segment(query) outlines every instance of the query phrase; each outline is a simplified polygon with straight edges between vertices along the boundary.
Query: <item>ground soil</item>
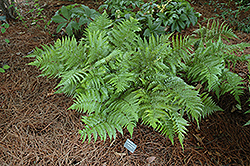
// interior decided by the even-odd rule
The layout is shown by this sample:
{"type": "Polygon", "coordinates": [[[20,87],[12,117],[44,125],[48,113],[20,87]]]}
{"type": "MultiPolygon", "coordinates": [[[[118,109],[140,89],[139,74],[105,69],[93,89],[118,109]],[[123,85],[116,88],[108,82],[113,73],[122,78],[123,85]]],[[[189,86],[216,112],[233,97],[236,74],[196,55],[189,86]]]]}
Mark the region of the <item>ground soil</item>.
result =
{"type": "MultiPolygon", "coordinates": [[[[234,108],[235,102],[229,94],[222,97],[219,104],[226,111],[215,113],[208,117],[201,120],[199,129],[194,121],[188,128],[189,131],[186,137],[184,144],[185,150],[183,151],[176,138],[174,145],[167,139],[151,128],[140,124],[136,127],[132,139],[127,131],[124,129],[124,135],[118,135],[118,139],[104,142],[99,140],[95,143],[91,142],[89,143],[80,141],[80,135],[76,132],[83,127],[80,113],[67,109],[73,102],[72,98],[68,97],[63,94],[53,94],[53,89],[57,84],[59,80],[42,77],[37,77],[41,72],[35,67],[26,65],[34,59],[24,57],[32,52],[35,47],[40,47],[41,44],[52,44],[55,39],[61,36],[55,34],[56,24],[52,24],[45,30],[43,21],[38,22],[36,25],[30,25],[32,20],[28,20],[25,27],[23,23],[19,21],[9,21],[10,26],[5,33],[0,35],[0,66],[7,64],[11,67],[4,73],[0,73],[0,165],[80,165],[99,165],[103,166],[116,165],[155,165],[159,166],[164,165],[175,165],[179,166],[188,165],[223,165],[227,166],[246,165],[250,165],[250,126],[243,126],[250,118],[250,116],[242,113],[248,109],[247,105],[243,105],[243,111],[238,111],[234,108]],[[134,153],[129,153],[123,146],[128,137],[138,146],[134,153]],[[4,40],[7,38],[11,41],[8,45],[4,40]]],[[[202,14],[200,21],[201,24],[205,24],[204,18],[210,18],[215,16],[213,12],[214,7],[207,4],[209,1],[204,0],[196,1],[191,3],[195,10],[202,14]]],[[[46,15],[45,21],[48,21],[61,6],[69,4],[71,2],[61,1],[39,1],[40,5],[44,8],[43,14],[46,15]]],[[[249,74],[247,67],[247,63],[238,63],[235,69],[231,68],[232,71],[241,75],[246,80],[249,74]]],[[[239,31],[235,30],[240,39],[231,40],[231,43],[250,42],[250,35],[239,31]]],[[[82,1],[82,3],[96,9],[103,1],[82,1]]],[[[183,30],[183,34],[189,34],[199,26],[195,26],[187,29],[183,30]]],[[[242,97],[242,101],[246,101],[250,96],[247,91],[242,97]]],[[[23,13],[28,10],[28,6],[22,6],[23,13]]],[[[23,14],[26,19],[31,16],[23,14]]],[[[249,49],[244,53],[250,53],[249,49]]],[[[220,14],[218,10],[216,14],[220,14]]]]}

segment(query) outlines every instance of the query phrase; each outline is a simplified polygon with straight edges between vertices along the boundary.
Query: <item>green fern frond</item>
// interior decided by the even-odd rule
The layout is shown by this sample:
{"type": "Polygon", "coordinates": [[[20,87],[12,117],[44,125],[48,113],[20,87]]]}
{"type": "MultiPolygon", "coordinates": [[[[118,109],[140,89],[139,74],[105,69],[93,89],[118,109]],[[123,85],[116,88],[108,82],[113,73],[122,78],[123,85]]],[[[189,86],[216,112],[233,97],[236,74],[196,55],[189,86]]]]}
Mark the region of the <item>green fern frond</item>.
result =
{"type": "Polygon", "coordinates": [[[48,45],[44,45],[42,46],[43,50],[36,48],[36,50],[30,55],[28,56],[36,56],[36,60],[28,64],[40,68],[41,71],[42,69],[42,74],[39,76],[43,76],[54,77],[59,76],[61,71],[63,71],[64,66],[60,64],[60,60],[58,52],[57,54],[58,49],[55,47],[51,45],[47,46],[48,45]]]}
{"type": "Polygon", "coordinates": [[[200,99],[197,91],[193,90],[193,87],[188,85],[179,77],[175,77],[165,76],[165,78],[160,81],[160,78],[158,78],[154,81],[149,84],[147,89],[140,89],[136,91],[137,95],[139,99],[140,108],[140,112],[139,114],[145,124],[149,125],[161,132],[165,135],[169,137],[172,142],[176,132],[182,145],[183,145],[183,139],[186,132],[185,126],[188,126],[188,122],[181,117],[186,113],[198,121],[201,116],[202,111],[203,107],[201,99],[200,99]],[[174,128],[167,128],[171,126],[174,128]]]}
{"type": "MultiPolygon", "coordinates": [[[[62,89],[60,89],[56,92],[59,93],[63,93],[61,92],[72,95],[72,90],[68,85],[75,85],[79,84],[82,79],[84,78],[85,74],[85,72],[81,69],[75,68],[71,70],[66,72],[63,72],[60,77],[61,79],[61,80],[57,86],[54,88],[57,88],[61,86],[63,86],[67,87],[65,90],[65,87],[63,92],[62,89]]],[[[75,89],[75,88],[73,89],[74,91],[75,89]]],[[[76,86],[72,86],[74,87],[76,86]]]]}
{"type": "Polygon", "coordinates": [[[86,44],[88,47],[88,57],[87,64],[92,64],[101,59],[102,58],[106,57],[110,52],[111,47],[110,46],[108,41],[108,37],[106,33],[105,35],[105,32],[97,31],[92,33],[90,31],[88,34],[88,42],[87,40],[86,44]]]}
{"type": "Polygon", "coordinates": [[[94,89],[90,90],[85,90],[84,93],[81,93],[75,97],[77,99],[73,102],[75,103],[67,109],[74,109],[80,112],[84,112],[83,113],[87,112],[89,114],[94,113],[92,112],[99,113],[101,112],[102,102],[104,102],[102,97],[101,96],[100,92],[97,90],[93,90],[94,89]]]}
{"type": "Polygon", "coordinates": [[[85,79],[84,77],[81,82],[81,87],[85,89],[85,90],[92,89],[99,89],[103,86],[105,85],[103,78],[102,77],[106,74],[102,73],[105,72],[105,70],[102,72],[101,70],[95,69],[91,69],[93,70],[88,70],[88,74],[87,72],[85,79]]]}
{"type": "Polygon", "coordinates": [[[135,92],[137,97],[139,98],[140,107],[140,111],[139,114],[143,121],[143,123],[151,126],[154,128],[156,128],[160,123],[162,115],[163,116],[170,110],[172,111],[173,108],[169,102],[170,102],[167,97],[167,96],[164,92],[160,92],[156,91],[151,93],[150,92],[149,90],[140,89],[135,92]]]}
{"type": "Polygon", "coordinates": [[[137,72],[143,74],[150,75],[152,72],[151,76],[155,75],[155,73],[159,73],[163,72],[167,73],[171,70],[169,70],[169,65],[165,63],[166,58],[171,52],[169,45],[170,45],[170,42],[167,42],[169,37],[170,36],[161,37],[157,36],[156,38],[152,35],[153,36],[149,37],[149,42],[148,42],[145,37],[143,41],[141,38],[137,40],[137,43],[138,51],[134,53],[134,57],[135,58],[130,61],[135,62],[133,65],[134,68],[137,68],[137,72]]]}
{"type": "MultiPolygon", "coordinates": [[[[158,125],[161,124],[161,119],[164,115],[165,117],[166,112],[164,110],[160,109],[159,110],[155,108],[152,106],[151,105],[151,109],[149,109],[145,110],[143,114],[144,114],[143,118],[142,116],[143,124],[146,124],[153,127],[153,128],[157,128],[158,125]]],[[[145,104],[144,107],[145,109],[145,104]]]]}
{"type": "Polygon", "coordinates": [[[222,82],[220,86],[221,90],[221,94],[219,95],[222,95],[228,92],[230,92],[235,98],[238,103],[242,103],[240,101],[240,94],[241,96],[244,92],[244,88],[242,80],[243,82],[243,80],[240,76],[235,73],[230,72],[228,69],[224,69],[226,70],[223,72],[222,80],[226,80],[222,82]]]}
{"type": "Polygon", "coordinates": [[[169,99],[169,95],[164,92],[159,92],[161,88],[157,87],[154,86],[156,85],[151,85],[148,90],[140,89],[136,91],[137,97],[139,97],[140,108],[140,112],[139,115],[140,115],[142,119],[142,123],[151,126],[155,129],[160,132],[171,140],[172,143],[174,143],[173,139],[175,135],[175,133],[177,133],[181,144],[183,144],[183,137],[186,132],[185,125],[188,126],[187,125],[186,121],[180,120],[182,115],[178,113],[180,107],[173,104],[171,99],[169,99]],[[149,91],[150,87],[154,87],[153,93],[149,91]]]}
{"type": "MultiPolygon", "coordinates": [[[[87,28],[85,34],[86,32],[89,33],[93,33],[99,31],[106,33],[109,31],[107,29],[111,27],[113,24],[112,19],[111,21],[108,17],[108,15],[105,10],[104,13],[100,16],[95,19],[95,21],[92,21],[87,28]]],[[[85,35],[87,36],[86,33],[85,35]]]]}
{"type": "Polygon", "coordinates": [[[203,118],[207,117],[207,116],[212,114],[213,113],[217,111],[223,111],[223,109],[222,109],[218,106],[216,104],[213,100],[211,96],[208,95],[210,94],[205,92],[201,94],[200,97],[204,106],[202,113],[203,118]]]}
{"type": "Polygon", "coordinates": [[[181,78],[177,77],[169,77],[167,80],[166,78],[163,85],[166,90],[166,91],[168,98],[170,98],[173,104],[179,106],[180,109],[185,111],[189,115],[193,118],[198,122],[198,121],[201,116],[202,111],[203,107],[201,100],[199,97],[198,92],[194,90],[194,87],[187,85],[181,78]],[[179,88],[174,88],[177,87],[179,88]]]}
{"type": "Polygon", "coordinates": [[[187,130],[186,126],[189,126],[188,122],[179,114],[177,112],[173,112],[171,118],[173,121],[175,132],[177,133],[179,140],[180,144],[181,142],[182,149],[184,149],[183,143],[185,135],[184,137],[184,134],[186,134],[187,130]]]}
{"type": "Polygon", "coordinates": [[[81,140],[84,142],[88,136],[88,141],[90,142],[92,138],[91,137],[93,136],[95,142],[97,139],[98,135],[100,136],[101,140],[106,140],[107,136],[108,135],[110,139],[111,140],[116,138],[116,133],[117,131],[121,133],[122,135],[122,129],[119,125],[111,123],[110,121],[108,122],[105,117],[105,116],[97,114],[91,114],[93,115],[86,116],[82,116],[82,122],[87,125],[85,125],[84,129],[78,131],[81,135],[81,140]]]}
{"type": "Polygon", "coordinates": [[[192,48],[191,46],[198,40],[196,39],[191,40],[189,37],[189,36],[182,37],[181,35],[177,35],[172,37],[172,52],[173,50],[172,56],[175,56],[173,57],[179,59],[181,57],[185,64],[186,63],[189,61],[192,48]]]}
{"type": "Polygon", "coordinates": [[[129,20],[124,21],[120,23],[118,22],[111,31],[110,36],[110,40],[113,45],[120,49],[133,50],[133,47],[131,46],[135,46],[135,41],[137,37],[137,36],[135,32],[141,31],[138,25],[138,20],[135,19],[131,17],[129,20]]]}
{"type": "Polygon", "coordinates": [[[240,55],[242,56],[236,56],[241,52],[243,53],[246,48],[249,47],[250,47],[250,43],[239,43],[241,44],[230,45],[226,45],[225,43],[224,49],[223,49],[225,53],[224,59],[228,62],[228,66],[232,61],[234,68],[237,62],[241,62],[248,61],[249,59],[249,53],[248,55],[246,54],[240,55]]]}
{"type": "Polygon", "coordinates": [[[126,127],[131,135],[132,138],[132,136],[134,127],[136,126],[139,118],[138,114],[139,108],[138,100],[137,96],[133,93],[129,92],[127,92],[123,94],[118,98],[114,99],[109,99],[111,100],[107,102],[108,110],[112,110],[112,112],[108,113],[107,118],[108,121],[114,123],[112,124],[117,124],[117,125],[122,127],[122,128],[126,127]]]}
{"type": "Polygon", "coordinates": [[[239,38],[233,33],[232,29],[230,29],[228,25],[224,22],[220,25],[218,19],[217,21],[213,20],[212,24],[210,23],[210,19],[207,24],[207,27],[203,27],[199,26],[201,27],[193,32],[197,34],[196,37],[201,38],[202,43],[203,42],[206,42],[211,39],[214,41],[216,40],[220,37],[226,40],[229,40],[229,38],[239,38]]]}
{"type": "Polygon", "coordinates": [[[60,60],[60,64],[63,64],[64,68],[64,71],[71,70],[72,68],[79,67],[79,68],[84,66],[86,62],[87,59],[86,48],[81,41],[79,44],[74,37],[63,37],[60,44],[58,39],[58,42],[55,43],[55,47],[58,48],[57,52],[59,55],[60,60]]]}
{"type": "Polygon", "coordinates": [[[156,130],[160,132],[164,135],[169,138],[172,144],[174,144],[174,138],[176,134],[175,131],[174,126],[174,122],[171,118],[171,115],[169,114],[164,114],[166,115],[161,117],[162,120],[158,122],[160,123],[158,125],[156,129],[156,130]]]}
{"type": "Polygon", "coordinates": [[[103,79],[110,80],[106,83],[112,84],[111,85],[116,88],[115,93],[119,93],[124,91],[128,89],[130,87],[131,87],[132,82],[136,81],[135,80],[135,75],[132,73],[119,73],[115,74],[112,74],[108,75],[103,79]]]}
{"type": "Polygon", "coordinates": [[[188,73],[187,77],[195,82],[201,81],[201,85],[202,84],[206,82],[208,83],[207,87],[209,91],[211,91],[213,87],[217,85],[220,75],[221,77],[223,66],[223,59],[218,57],[214,57],[210,56],[211,57],[204,57],[201,61],[194,63],[194,66],[190,66],[187,72],[188,73]]]}
{"type": "Polygon", "coordinates": [[[83,66],[86,60],[86,48],[79,45],[74,37],[70,38],[71,37],[66,37],[61,40],[59,38],[54,44],[54,46],[50,45],[48,45],[42,46],[43,50],[37,48],[35,52],[31,55],[28,56],[36,56],[36,60],[33,62],[29,63],[29,65],[33,65],[39,67],[42,72],[41,76],[56,77],[57,77],[71,69],[74,68],[83,66]]]}

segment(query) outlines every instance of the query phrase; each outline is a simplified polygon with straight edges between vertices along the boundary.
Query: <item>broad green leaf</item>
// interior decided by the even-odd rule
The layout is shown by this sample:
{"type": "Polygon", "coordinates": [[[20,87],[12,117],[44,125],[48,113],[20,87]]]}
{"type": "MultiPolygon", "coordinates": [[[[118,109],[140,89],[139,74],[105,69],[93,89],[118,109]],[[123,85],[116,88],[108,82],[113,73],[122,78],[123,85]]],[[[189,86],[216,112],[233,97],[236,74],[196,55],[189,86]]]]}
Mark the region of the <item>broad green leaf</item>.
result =
{"type": "Polygon", "coordinates": [[[52,21],[56,22],[54,23],[60,23],[68,21],[59,15],[56,15],[52,17],[52,21]]]}
{"type": "Polygon", "coordinates": [[[86,6],[82,6],[82,7],[85,11],[86,16],[91,17],[91,15],[92,13],[90,8],[86,6]]]}
{"type": "Polygon", "coordinates": [[[194,27],[196,25],[197,21],[197,17],[195,15],[189,14],[188,16],[190,20],[194,27]]]}
{"type": "Polygon", "coordinates": [[[175,21],[174,21],[171,27],[171,31],[176,31],[174,30],[180,31],[179,28],[178,23],[175,21]]]}
{"type": "Polygon", "coordinates": [[[250,110],[249,110],[245,112],[245,114],[248,113],[250,113],[250,110]]]}
{"type": "Polygon", "coordinates": [[[66,28],[66,33],[67,31],[68,35],[71,35],[69,36],[73,35],[73,31],[74,29],[77,30],[79,29],[79,27],[78,23],[74,22],[76,21],[71,21],[66,28]]]}
{"type": "Polygon", "coordinates": [[[73,34],[72,23],[70,22],[66,28],[66,31],[68,35],[72,36],[73,34]]]}
{"type": "Polygon", "coordinates": [[[6,29],[9,28],[10,25],[8,23],[4,23],[3,25],[6,29]]]}
{"type": "Polygon", "coordinates": [[[69,10],[64,6],[61,8],[61,13],[68,21],[70,19],[70,15],[71,15],[69,10]]]}
{"type": "Polygon", "coordinates": [[[186,19],[186,23],[187,27],[189,27],[191,23],[189,19],[187,21],[186,19]]]}
{"type": "Polygon", "coordinates": [[[143,35],[146,36],[151,36],[150,30],[148,28],[144,31],[143,35]]]}
{"type": "Polygon", "coordinates": [[[183,21],[179,20],[178,21],[179,26],[180,24],[181,29],[184,29],[186,25],[185,24],[183,21]]]}
{"type": "Polygon", "coordinates": [[[173,14],[172,17],[172,18],[179,19],[179,16],[177,14],[173,14]]]}
{"type": "Polygon", "coordinates": [[[59,24],[56,30],[56,33],[59,33],[62,29],[64,27],[67,25],[67,22],[59,24]]]}
{"type": "Polygon", "coordinates": [[[188,16],[187,18],[186,13],[185,15],[184,13],[180,15],[180,19],[183,21],[184,21],[188,20],[188,16]]]}
{"type": "Polygon", "coordinates": [[[82,8],[78,7],[77,8],[73,8],[71,11],[73,12],[71,13],[76,13],[80,15],[83,15],[85,12],[82,8]]]}

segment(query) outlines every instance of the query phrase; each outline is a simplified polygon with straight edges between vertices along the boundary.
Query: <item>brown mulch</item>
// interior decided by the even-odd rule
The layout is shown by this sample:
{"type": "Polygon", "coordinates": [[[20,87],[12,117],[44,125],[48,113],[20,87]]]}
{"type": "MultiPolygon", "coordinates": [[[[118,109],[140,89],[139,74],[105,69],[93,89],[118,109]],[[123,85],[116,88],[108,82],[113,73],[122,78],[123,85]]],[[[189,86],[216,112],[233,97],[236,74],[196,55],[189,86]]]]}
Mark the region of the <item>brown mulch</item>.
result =
{"type": "MultiPolygon", "coordinates": [[[[10,22],[10,27],[7,32],[0,36],[0,67],[6,63],[12,67],[5,73],[0,73],[0,165],[6,166],[13,165],[99,165],[103,166],[116,165],[141,165],[175,165],[179,166],[188,165],[192,166],[197,165],[223,165],[227,166],[246,165],[250,165],[250,126],[242,126],[250,119],[250,115],[243,114],[248,108],[245,104],[242,112],[233,110],[234,101],[230,95],[222,97],[219,104],[226,111],[215,113],[207,118],[201,120],[199,129],[194,122],[188,127],[189,131],[184,143],[185,150],[183,151],[176,138],[174,146],[167,138],[162,136],[151,128],[143,125],[138,125],[134,131],[133,138],[131,139],[129,133],[124,129],[124,135],[118,135],[118,139],[104,142],[99,140],[96,143],[80,142],[80,135],[76,132],[83,127],[80,113],[66,109],[72,104],[73,100],[69,97],[62,94],[53,94],[53,89],[58,83],[58,79],[48,79],[45,77],[36,77],[41,73],[36,67],[27,65],[27,63],[32,62],[33,58],[24,58],[36,47],[40,47],[41,44],[52,44],[55,39],[48,31],[43,29],[44,23],[39,21],[40,28],[36,26],[31,26],[27,23],[28,29],[20,22],[10,22]],[[131,154],[123,147],[127,138],[132,140],[137,146],[135,152],[131,154]],[[8,44],[3,41],[7,37],[11,42],[8,44]],[[151,162],[152,157],[157,157],[151,162]]],[[[69,2],[59,1],[47,1],[46,11],[47,21],[53,16],[54,12],[60,8],[63,4],[69,4],[69,2]]],[[[202,5],[205,0],[192,4],[198,12],[202,13],[204,17],[212,17],[211,8],[207,5],[202,5]]],[[[231,43],[250,42],[250,34],[235,31],[241,39],[232,41],[231,43]]],[[[246,63],[239,63],[234,71],[237,73],[244,73],[246,78],[248,74],[246,63]]],[[[83,3],[97,9],[102,1],[83,1],[83,3]]],[[[49,29],[52,34],[55,34],[56,25],[52,24],[49,29]]],[[[247,92],[242,98],[246,101],[250,96],[247,92]]],[[[191,27],[185,32],[188,34],[197,27],[191,27]]]]}

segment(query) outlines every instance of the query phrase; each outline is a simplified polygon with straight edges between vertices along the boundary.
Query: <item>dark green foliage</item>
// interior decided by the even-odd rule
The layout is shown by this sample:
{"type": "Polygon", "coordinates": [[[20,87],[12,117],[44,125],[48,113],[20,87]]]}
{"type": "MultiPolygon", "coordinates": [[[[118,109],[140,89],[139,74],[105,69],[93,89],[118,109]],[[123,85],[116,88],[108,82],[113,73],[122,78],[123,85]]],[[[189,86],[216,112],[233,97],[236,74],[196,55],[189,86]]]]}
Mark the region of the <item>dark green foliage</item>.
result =
{"type": "Polygon", "coordinates": [[[108,10],[108,13],[110,13],[110,16],[113,17],[117,17],[120,11],[125,14],[123,16],[126,14],[131,13],[136,7],[140,8],[141,5],[145,3],[144,2],[143,0],[106,0],[103,5],[102,4],[99,8],[99,10],[108,10]]]}
{"type": "Polygon", "coordinates": [[[95,16],[100,16],[100,13],[93,9],[90,9],[88,6],[75,4],[73,5],[63,6],[62,8],[58,10],[49,23],[49,25],[51,21],[54,21],[56,23],[60,23],[57,28],[56,32],[59,33],[65,26],[66,33],[71,36],[74,34],[74,35],[79,36],[79,35],[82,36],[83,31],[86,26],[92,21],[97,17],[95,16]]]}
{"type": "Polygon", "coordinates": [[[170,2],[164,3],[159,5],[158,7],[160,10],[156,15],[158,16],[160,21],[164,24],[162,25],[171,27],[171,31],[177,31],[179,32],[187,27],[189,27],[191,23],[194,25],[198,24],[197,23],[197,18],[201,16],[200,15],[199,13],[194,11],[194,10],[187,1],[172,1],[170,2]]]}
{"type": "Polygon", "coordinates": [[[201,38],[195,40],[191,40],[187,37],[173,37],[170,43],[171,34],[167,35],[157,36],[152,35],[148,39],[140,37],[137,33],[141,31],[138,20],[131,18],[118,23],[114,23],[108,19],[105,13],[93,22],[91,22],[86,30],[84,38],[78,42],[73,38],[64,38],[55,42],[54,46],[43,46],[43,50],[38,49],[30,56],[35,56],[36,60],[30,64],[38,67],[43,71],[43,75],[56,77],[62,79],[57,87],[58,91],[71,95],[75,98],[75,103],[68,109],[74,109],[87,114],[81,118],[85,125],[79,132],[83,141],[87,139],[91,142],[92,136],[96,142],[98,135],[102,140],[106,140],[107,136],[111,139],[116,137],[117,131],[123,134],[123,128],[127,128],[132,138],[134,128],[137,124],[140,118],[142,123],[152,127],[166,136],[173,142],[176,135],[177,135],[182,146],[190,119],[199,122],[200,118],[221,110],[212,99],[208,92],[215,91],[219,96],[227,92],[233,93],[237,101],[242,93],[241,78],[237,75],[232,73],[225,68],[225,58],[228,53],[220,42],[221,34],[218,40],[211,42],[212,38],[206,41],[201,38]],[[198,90],[194,87],[186,83],[183,78],[189,78],[191,82],[196,82],[201,83],[204,88],[203,90],[198,90]],[[191,45],[200,40],[196,50],[191,45]]]}
{"type": "Polygon", "coordinates": [[[127,19],[131,16],[138,19],[142,29],[143,36],[147,36],[164,34],[168,31],[174,32],[175,31],[179,31],[179,32],[192,24],[195,25],[200,14],[197,12],[195,12],[188,2],[183,0],[161,1],[160,3],[152,2],[143,3],[143,1],[139,0],[125,0],[121,1],[113,0],[107,0],[99,9],[107,9],[107,12],[111,17],[116,19],[116,21],[120,21],[123,19],[127,19]]]}

